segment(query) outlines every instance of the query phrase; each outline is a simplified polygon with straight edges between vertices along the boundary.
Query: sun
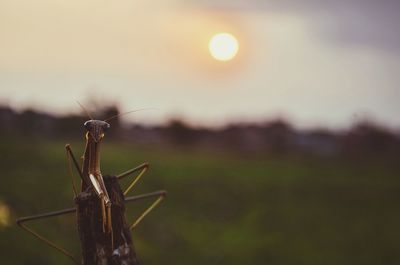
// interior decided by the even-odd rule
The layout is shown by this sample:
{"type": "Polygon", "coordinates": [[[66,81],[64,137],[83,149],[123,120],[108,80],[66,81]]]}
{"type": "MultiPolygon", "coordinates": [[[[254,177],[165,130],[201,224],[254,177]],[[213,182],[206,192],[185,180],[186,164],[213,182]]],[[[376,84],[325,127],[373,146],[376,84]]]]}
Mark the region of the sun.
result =
{"type": "Polygon", "coordinates": [[[210,39],[208,47],[211,55],[214,59],[221,61],[228,61],[233,59],[237,54],[239,50],[239,44],[237,40],[232,34],[226,33],[219,33],[217,34],[216,34],[210,39]]]}

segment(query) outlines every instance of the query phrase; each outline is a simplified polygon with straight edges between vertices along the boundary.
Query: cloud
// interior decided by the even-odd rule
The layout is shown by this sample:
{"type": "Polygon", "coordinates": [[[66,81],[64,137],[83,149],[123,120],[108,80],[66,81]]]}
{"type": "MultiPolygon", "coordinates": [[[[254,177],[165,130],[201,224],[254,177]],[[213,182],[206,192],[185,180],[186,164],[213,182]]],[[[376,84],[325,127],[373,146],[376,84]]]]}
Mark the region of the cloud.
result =
{"type": "Polygon", "coordinates": [[[332,0],[328,1],[314,0],[216,0],[210,1],[192,1],[192,6],[197,7],[224,10],[255,12],[275,12],[288,13],[303,17],[309,21],[309,25],[312,31],[323,40],[338,45],[346,45],[353,46],[357,48],[362,47],[377,49],[391,52],[400,53],[400,15],[400,1],[396,0],[332,0]]]}

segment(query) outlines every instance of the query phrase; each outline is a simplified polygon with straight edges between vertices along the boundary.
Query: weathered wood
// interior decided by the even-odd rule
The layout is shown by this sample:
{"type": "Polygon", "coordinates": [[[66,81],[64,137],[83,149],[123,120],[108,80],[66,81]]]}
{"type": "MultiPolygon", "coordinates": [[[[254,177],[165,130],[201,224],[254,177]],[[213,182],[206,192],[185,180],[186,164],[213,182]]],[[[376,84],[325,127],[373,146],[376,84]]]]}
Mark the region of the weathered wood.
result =
{"type": "Polygon", "coordinates": [[[82,249],[83,265],[139,265],[129,229],[125,217],[125,199],[122,191],[115,176],[104,176],[104,182],[112,204],[112,234],[103,232],[102,211],[100,200],[91,187],[88,187],[85,191],[80,193],[75,200],[77,207],[77,223],[82,249]]]}

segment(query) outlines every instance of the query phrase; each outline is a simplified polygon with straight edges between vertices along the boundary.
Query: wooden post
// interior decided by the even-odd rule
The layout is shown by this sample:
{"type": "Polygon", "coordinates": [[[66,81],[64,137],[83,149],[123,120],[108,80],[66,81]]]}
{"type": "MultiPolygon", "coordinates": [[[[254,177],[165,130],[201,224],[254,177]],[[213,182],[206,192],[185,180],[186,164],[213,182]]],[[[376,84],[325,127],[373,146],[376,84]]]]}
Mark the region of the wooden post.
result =
{"type": "Polygon", "coordinates": [[[100,201],[90,186],[85,192],[80,193],[75,200],[77,207],[77,223],[82,249],[83,265],[139,265],[129,229],[125,217],[125,199],[123,193],[115,176],[103,176],[106,188],[112,203],[112,227],[113,233],[108,234],[103,231],[102,212],[100,201]]]}

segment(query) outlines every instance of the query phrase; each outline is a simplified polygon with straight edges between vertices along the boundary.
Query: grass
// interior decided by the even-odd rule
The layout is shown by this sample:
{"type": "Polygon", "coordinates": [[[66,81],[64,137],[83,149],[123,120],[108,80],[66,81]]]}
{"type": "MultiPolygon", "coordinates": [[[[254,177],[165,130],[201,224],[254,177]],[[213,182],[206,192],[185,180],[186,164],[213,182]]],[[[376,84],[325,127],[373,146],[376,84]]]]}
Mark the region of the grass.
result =
{"type": "MultiPolygon", "coordinates": [[[[151,168],[130,195],[161,189],[168,189],[168,199],[144,220],[132,235],[142,264],[150,265],[154,264],[208,264],[308,264],[363,264],[399,264],[398,246],[400,215],[398,210],[400,181],[399,176],[400,162],[395,158],[386,159],[325,157],[290,155],[270,155],[259,153],[232,153],[223,151],[170,147],[142,146],[131,143],[116,143],[105,141],[102,153],[102,172],[117,174],[144,162],[150,162],[151,168]]],[[[71,183],[69,179],[63,141],[16,139],[1,139],[0,144],[2,152],[0,198],[11,210],[13,217],[33,214],[73,206],[71,183]]],[[[71,264],[69,260],[41,243],[15,226],[0,227],[0,264],[71,264]]],[[[52,219],[32,225],[79,256],[80,247],[75,227],[74,215],[52,219]]],[[[127,218],[132,221],[151,201],[129,204],[127,218]]],[[[83,142],[73,142],[72,147],[77,155],[83,152],[83,142]]]]}

